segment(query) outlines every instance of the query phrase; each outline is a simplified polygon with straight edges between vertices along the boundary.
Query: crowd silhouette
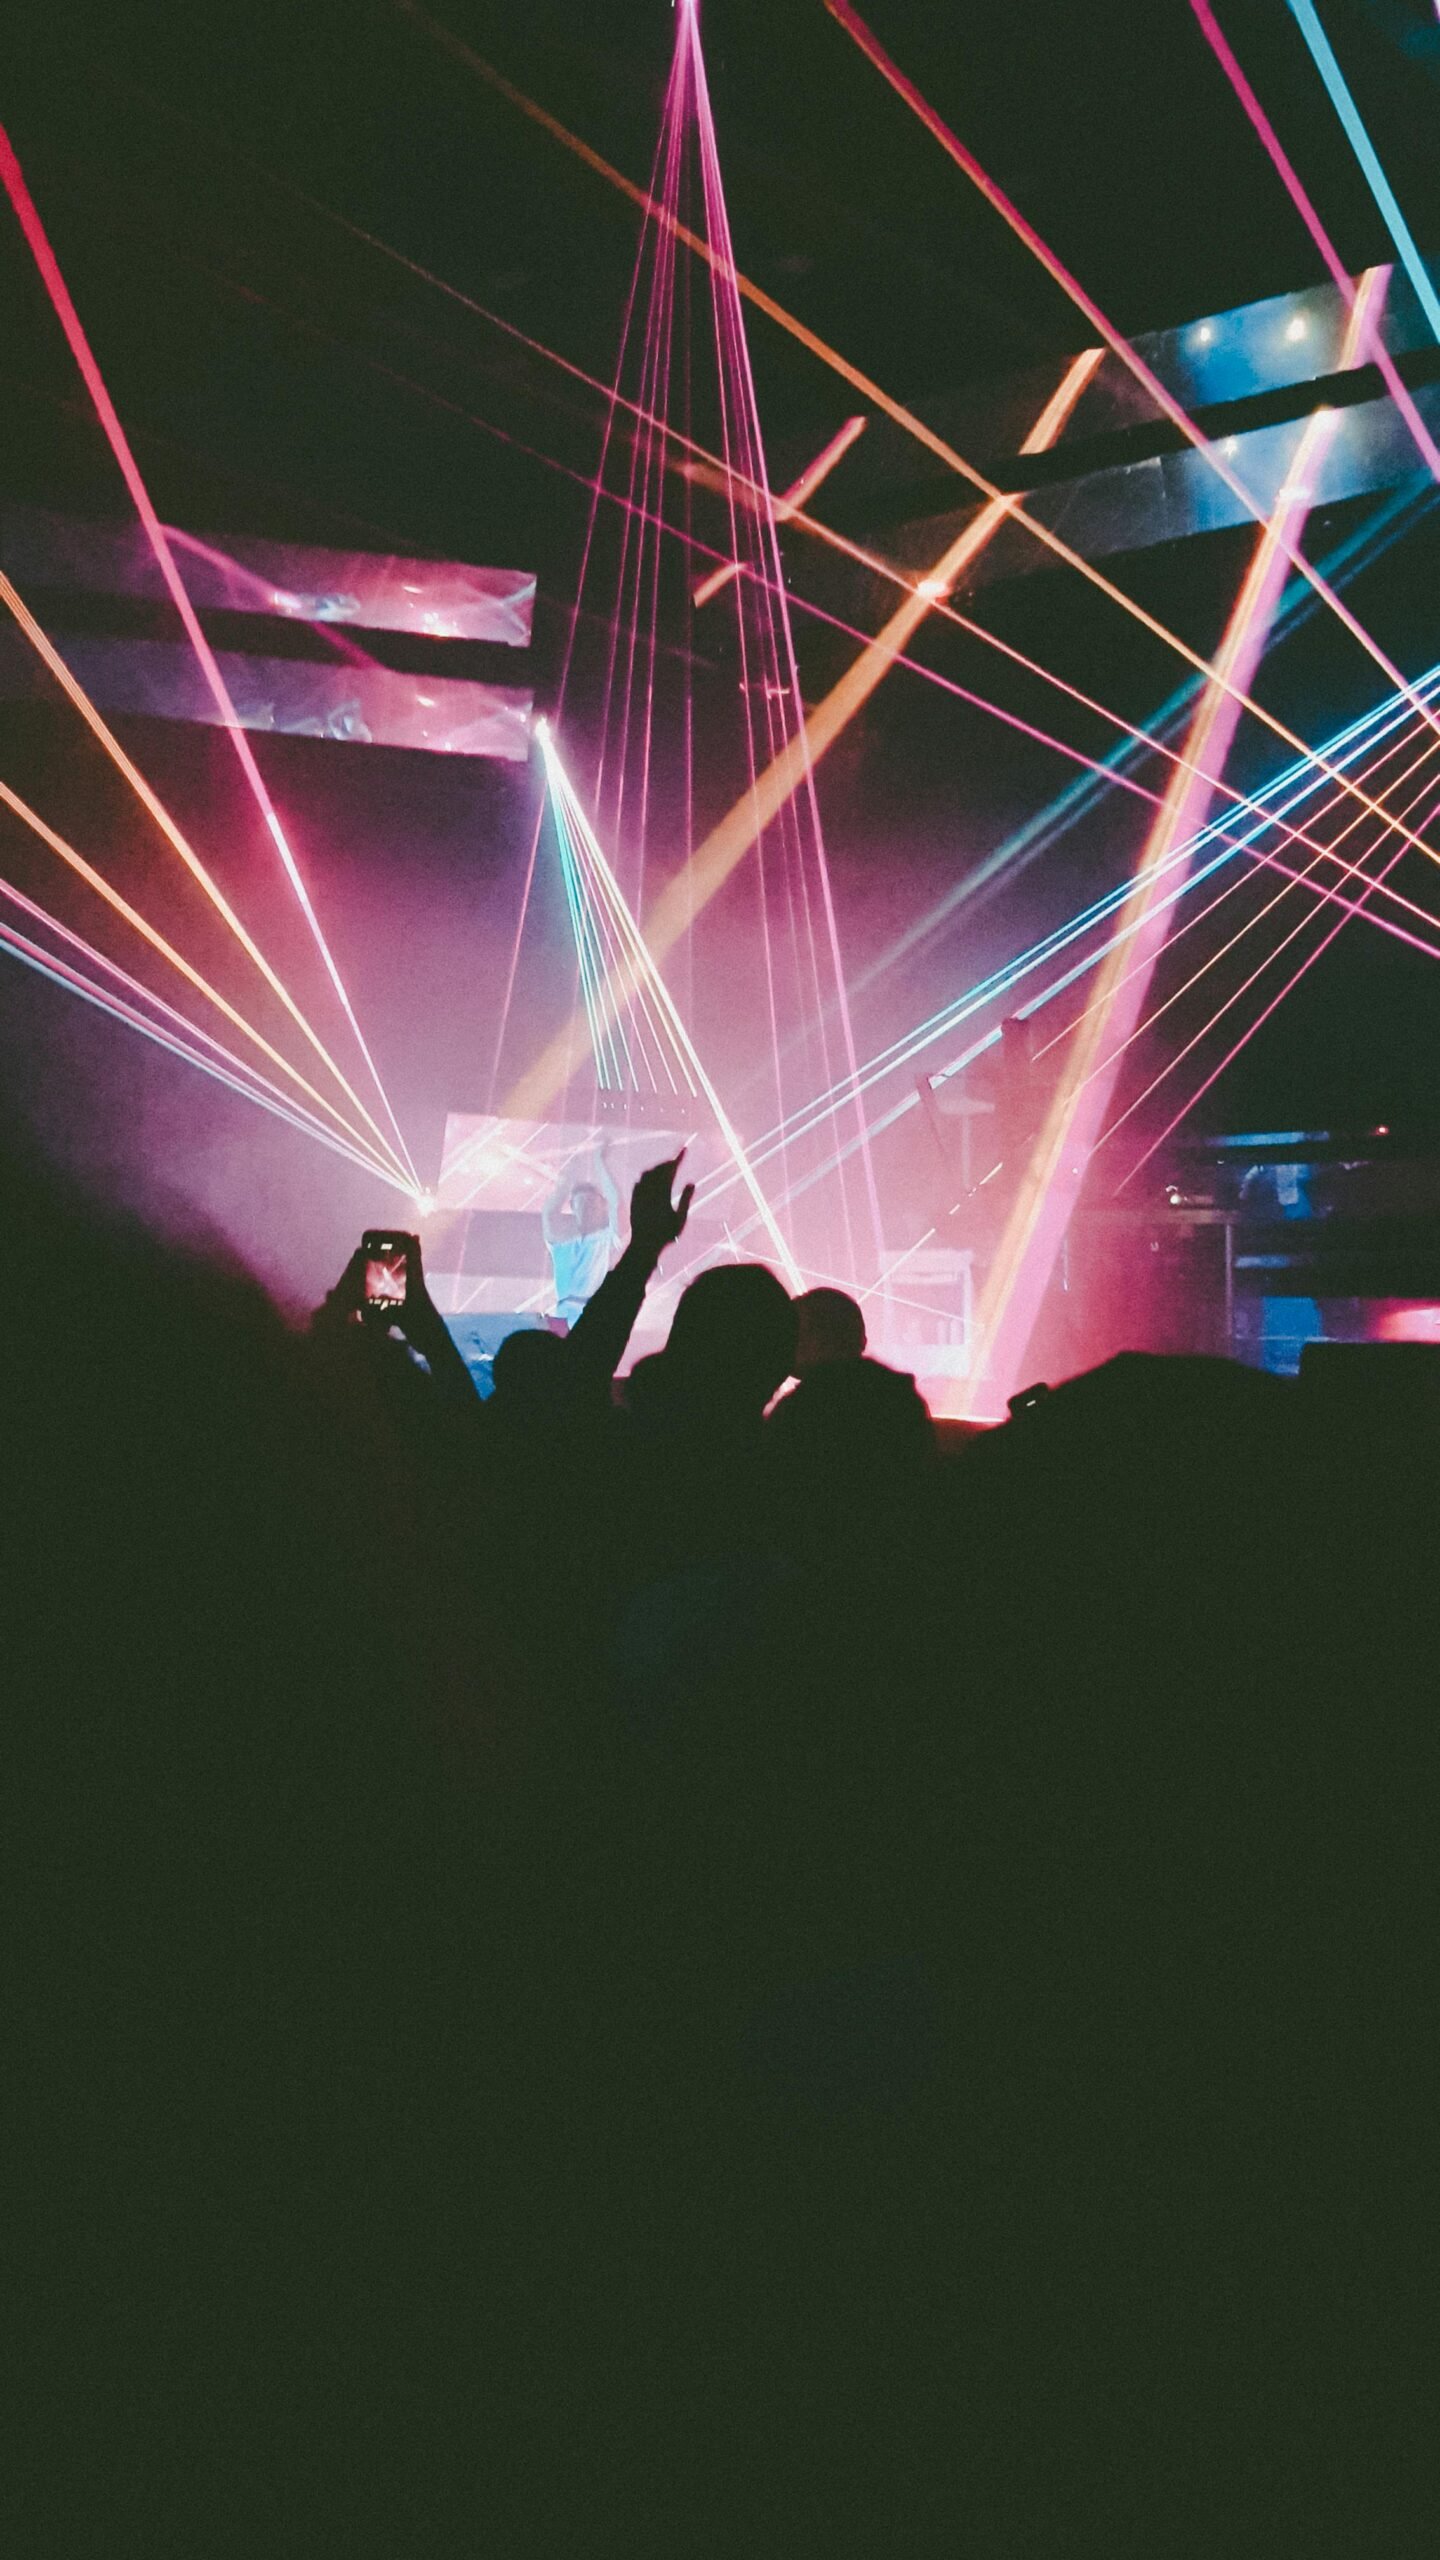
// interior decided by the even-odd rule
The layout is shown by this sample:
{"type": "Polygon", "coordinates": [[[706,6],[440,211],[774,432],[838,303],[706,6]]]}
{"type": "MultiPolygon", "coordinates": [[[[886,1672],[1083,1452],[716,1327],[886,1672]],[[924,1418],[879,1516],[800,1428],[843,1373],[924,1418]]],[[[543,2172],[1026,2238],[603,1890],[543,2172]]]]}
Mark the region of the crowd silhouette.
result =
{"type": "Polygon", "coordinates": [[[1127,1357],[1028,1401],[1003,1428],[942,1447],[912,1381],[870,1357],[854,1302],[739,1263],[704,1271],[682,1294],[664,1350],[618,1377],[644,1293],[689,1210],[673,1164],[641,1177],[623,1255],[570,1332],[510,1336],[483,1405],[426,1293],[418,1246],[394,1327],[363,1322],[359,1258],[302,1335],[246,1280],[101,1215],[17,1159],[6,1192],[23,1253],[0,1350],[5,1446],[7,2293],[17,2350],[15,2551],[455,2554],[1409,2551],[1430,2500],[1435,2146],[1428,2067],[1436,1994],[1435,1418],[1424,1397],[1341,1398],[1220,1362],[1127,1357]]]}

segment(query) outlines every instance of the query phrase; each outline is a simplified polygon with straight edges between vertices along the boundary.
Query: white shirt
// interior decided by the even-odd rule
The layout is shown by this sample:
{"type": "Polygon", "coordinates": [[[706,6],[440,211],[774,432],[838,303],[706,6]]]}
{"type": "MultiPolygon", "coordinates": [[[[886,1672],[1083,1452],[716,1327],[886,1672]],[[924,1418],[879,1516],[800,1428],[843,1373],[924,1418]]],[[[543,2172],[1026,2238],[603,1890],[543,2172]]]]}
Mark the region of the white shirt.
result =
{"type": "Polygon", "coordinates": [[[608,1272],[615,1231],[608,1225],[595,1231],[579,1232],[551,1241],[550,1249],[558,1313],[569,1318],[593,1296],[608,1272]]]}

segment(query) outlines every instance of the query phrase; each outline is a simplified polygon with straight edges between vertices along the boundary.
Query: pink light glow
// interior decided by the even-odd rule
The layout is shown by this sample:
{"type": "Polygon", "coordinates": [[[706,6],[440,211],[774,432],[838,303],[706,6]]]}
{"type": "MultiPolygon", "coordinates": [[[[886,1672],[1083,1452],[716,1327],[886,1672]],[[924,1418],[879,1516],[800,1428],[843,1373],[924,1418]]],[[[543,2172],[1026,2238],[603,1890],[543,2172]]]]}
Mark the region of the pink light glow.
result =
{"type": "Polygon", "coordinates": [[[1374,1338],[1384,1342],[1416,1342],[1440,1344],[1440,1306],[1417,1304],[1387,1308],[1378,1318],[1374,1338]]]}
{"type": "MultiPolygon", "coordinates": [[[[264,1074],[95,947],[11,883],[0,880],[0,895],[109,978],[183,1034],[187,1048],[178,1039],[170,1042],[175,1054],[188,1056],[192,1063],[206,1063],[195,1056],[197,1047],[208,1051],[234,1071],[226,1080],[236,1092],[254,1099],[256,1086],[273,1097],[275,1105],[294,1127],[322,1136],[327,1144],[337,1144],[335,1132],[264,1074]]],[[[118,999],[107,1000],[102,989],[92,987],[94,1002],[141,1029],[154,1028],[118,999]]],[[[351,1144],[343,1150],[368,1171],[380,1171],[386,1182],[395,1180],[387,1169],[361,1155],[351,1144]]],[[[37,950],[20,936],[12,936],[18,946],[37,950]]],[[[47,955],[58,970],[65,966],[55,955],[47,955]]]]}
{"type": "MultiPolygon", "coordinates": [[[[363,1171],[410,1196],[406,1185],[383,1166],[363,1155],[297,1105],[293,1105],[272,1085],[190,1025],[191,1040],[183,1039],[55,954],[0,920],[0,947],[13,951],[123,1025],[134,1029],[169,1053],[194,1066],[242,1098],[252,1101],[304,1134],[310,1134],[363,1171]],[[194,1041],[203,1041],[217,1055],[206,1057],[194,1041]],[[216,1064],[216,1056],[231,1060],[228,1066],[216,1064]]],[[[40,910],[35,910],[53,930],[63,933],[68,943],[79,941],[40,910]]],[[[122,978],[126,975],[94,953],[98,964],[122,978]]],[[[158,1004],[160,1012],[180,1022],[174,1008],[158,1004]]],[[[158,1003],[147,990],[139,989],[148,1004],[158,1003]]]]}
{"type": "MultiPolygon", "coordinates": [[[[1138,866],[1131,899],[1140,923],[1128,969],[1102,963],[1099,990],[1084,1017],[990,1272],[980,1312],[979,1347],[964,1399],[967,1419],[995,1419],[1020,1380],[1030,1339],[1070,1220],[1107,1116],[1121,1057],[1137,1028],[1155,965],[1165,942],[1172,899],[1156,895],[1167,856],[1202,828],[1238,724],[1240,706],[1265,649],[1305,501],[1283,499],[1259,539],[1217,657],[1217,675],[1201,696],[1186,744],[1194,770],[1175,774],[1138,866]]],[[[1341,362],[1353,365],[1364,345],[1377,289],[1372,275],[1352,312],[1341,362]]],[[[1304,484],[1311,457],[1329,431],[1329,418],[1312,418],[1301,436],[1294,477],[1304,484]]]]}
{"type": "MultiPolygon", "coordinates": [[[[774,587],[774,635],[782,654],[781,674],[789,689],[796,732],[803,737],[805,715],[775,518],[760,433],[758,403],[746,334],[704,61],[691,9],[684,22],[691,54],[708,232],[720,263],[714,268],[717,318],[723,313],[729,329],[740,399],[739,405],[755,459],[749,475],[765,492],[768,510],[764,527],[766,559],[774,587]]],[[[883,1228],[867,1123],[859,1089],[859,1064],[812,762],[806,757],[801,785],[856,1126],[876,1263],[884,1263],[883,1228]]],[[[809,887],[807,867],[802,862],[798,870],[807,919],[809,887]]],[[[823,1051],[825,1008],[816,1003],[823,1051]]],[[[848,1207],[841,1182],[842,1211],[848,1227],[848,1207]]]]}

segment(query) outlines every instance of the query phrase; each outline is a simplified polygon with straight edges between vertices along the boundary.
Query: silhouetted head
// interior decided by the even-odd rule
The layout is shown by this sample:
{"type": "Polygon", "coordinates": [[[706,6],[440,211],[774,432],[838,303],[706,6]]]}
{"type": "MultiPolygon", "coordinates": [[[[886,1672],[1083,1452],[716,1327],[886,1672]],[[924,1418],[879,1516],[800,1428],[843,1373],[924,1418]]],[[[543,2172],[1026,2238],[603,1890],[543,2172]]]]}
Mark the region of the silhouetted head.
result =
{"type": "Polygon", "coordinates": [[[521,1328],[507,1335],[495,1351],[492,1370],[494,1400],[505,1412],[520,1412],[554,1404],[562,1394],[568,1370],[563,1338],[547,1329],[521,1328]]]}
{"type": "Polygon", "coordinates": [[[795,1352],[795,1304],[771,1270],[759,1264],[721,1264],[700,1274],[681,1295],[663,1358],[672,1380],[691,1393],[758,1417],[792,1370],[795,1352]]]}
{"type": "Polygon", "coordinates": [[[818,1287],[801,1295],[795,1302],[797,1337],[794,1367],[797,1376],[804,1377],[812,1370],[828,1363],[859,1360],[865,1353],[867,1337],[864,1315],[857,1301],[837,1288],[818,1287]]]}
{"type": "Polygon", "coordinates": [[[771,1457],[787,1497],[785,1514],[792,1524],[805,1519],[826,1543],[839,1531],[870,1534],[878,1515],[899,1514],[928,1479],[936,1456],[930,1415],[910,1376],[862,1358],[822,1362],[778,1405],[765,1426],[771,1457]]]}
{"type": "Polygon", "coordinates": [[[608,1226],[610,1214],[605,1196],[596,1184],[583,1182],[576,1185],[571,1192],[569,1204],[580,1232],[588,1234],[599,1232],[608,1226]]]}

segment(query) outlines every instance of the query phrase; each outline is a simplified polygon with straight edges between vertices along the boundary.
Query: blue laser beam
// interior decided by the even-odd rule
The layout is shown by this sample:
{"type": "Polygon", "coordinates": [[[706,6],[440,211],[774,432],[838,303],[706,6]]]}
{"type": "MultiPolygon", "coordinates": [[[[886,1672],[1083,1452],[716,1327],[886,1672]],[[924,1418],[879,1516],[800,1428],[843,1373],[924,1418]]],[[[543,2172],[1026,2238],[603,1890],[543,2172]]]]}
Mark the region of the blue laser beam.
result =
{"type": "Polygon", "coordinates": [[[1311,0],[1288,0],[1288,5],[1324,83],[1408,277],[1435,336],[1440,341],[1440,301],[1414,239],[1311,0]]]}

